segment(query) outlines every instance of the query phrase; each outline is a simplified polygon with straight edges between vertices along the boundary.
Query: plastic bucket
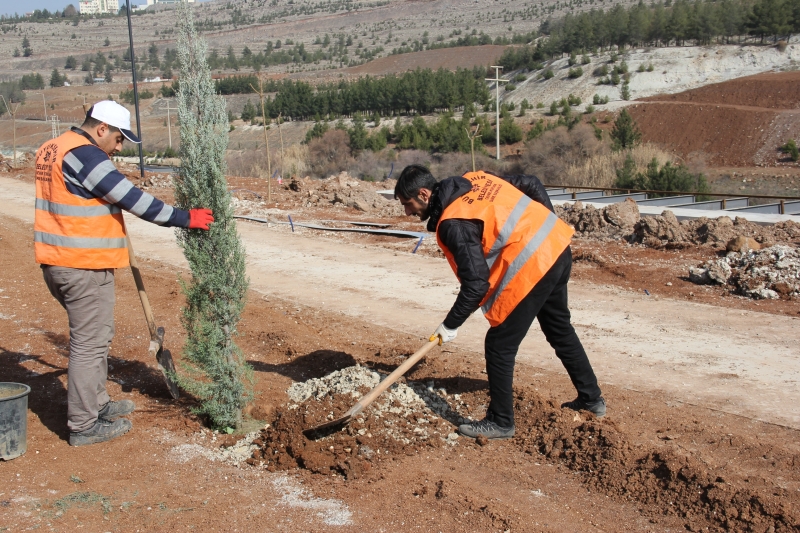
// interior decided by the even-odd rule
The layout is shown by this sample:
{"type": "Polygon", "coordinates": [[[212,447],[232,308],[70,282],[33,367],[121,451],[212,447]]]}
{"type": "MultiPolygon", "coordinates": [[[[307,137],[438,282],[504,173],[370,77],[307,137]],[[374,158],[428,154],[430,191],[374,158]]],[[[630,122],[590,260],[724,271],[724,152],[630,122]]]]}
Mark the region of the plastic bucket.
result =
{"type": "Polygon", "coordinates": [[[25,453],[27,448],[27,413],[28,395],[31,390],[28,385],[9,382],[0,382],[0,459],[9,460],[17,457],[25,453]]]}

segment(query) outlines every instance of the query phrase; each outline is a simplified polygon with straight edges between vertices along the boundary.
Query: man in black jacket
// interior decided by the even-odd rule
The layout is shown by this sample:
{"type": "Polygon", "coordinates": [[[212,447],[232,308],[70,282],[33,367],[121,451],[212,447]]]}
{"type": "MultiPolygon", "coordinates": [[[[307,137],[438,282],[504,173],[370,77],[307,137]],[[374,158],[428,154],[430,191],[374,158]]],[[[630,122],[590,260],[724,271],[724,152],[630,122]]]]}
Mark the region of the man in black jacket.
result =
{"type": "MultiPolygon", "coordinates": [[[[561,405],[574,410],[588,410],[598,417],[605,416],[606,406],[589,360],[570,322],[567,289],[572,263],[571,251],[568,246],[540,280],[501,323],[489,329],[485,339],[485,354],[490,400],[485,419],[458,426],[460,434],[474,438],[479,435],[500,439],[513,437],[515,428],[512,391],[513,373],[516,354],[534,319],[538,319],[543,332],[567,371],[578,393],[578,398],[561,405]]],[[[403,204],[407,215],[416,215],[427,224],[428,231],[435,232],[452,256],[461,286],[457,299],[442,323],[430,338],[440,338],[440,344],[456,338],[457,330],[481,304],[490,289],[489,268],[483,246],[483,220],[447,218],[438,224],[445,209],[455,201],[472,190],[472,183],[463,177],[449,177],[438,183],[426,168],[412,164],[404,169],[395,187],[395,197],[403,204]]],[[[552,212],[553,207],[541,182],[534,176],[517,175],[513,176],[497,176],[552,212]]]]}

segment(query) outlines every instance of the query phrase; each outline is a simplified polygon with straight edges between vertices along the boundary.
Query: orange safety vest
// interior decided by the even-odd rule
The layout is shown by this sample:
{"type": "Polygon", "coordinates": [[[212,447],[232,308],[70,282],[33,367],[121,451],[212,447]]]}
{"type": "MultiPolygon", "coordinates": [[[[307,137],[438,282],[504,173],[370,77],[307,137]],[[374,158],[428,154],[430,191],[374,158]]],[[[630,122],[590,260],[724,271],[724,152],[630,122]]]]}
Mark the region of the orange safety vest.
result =
{"type": "Polygon", "coordinates": [[[125,228],[121,211],[118,207],[98,198],[85,199],[71,193],[66,187],[62,166],[65,157],[72,149],[92,143],[78,133],[69,131],[46,143],[36,153],[36,192],[34,240],[35,261],[40,264],[85,269],[123,268],[129,265],[125,228]]]}
{"type": "MultiPolygon", "coordinates": [[[[467,173],[462,176],[472,182],[472,190],[454,201],[444,210],[438,224],[449,219],[464,219],[481,220],[483,224],[482,246],[489,269],[490,288],[481,304],[482,311],[493,328],[502,323],[521,301],[551,268],[570,243],[574,230],[543,205],[531,199],[503,179],[479,171],[467,173]]],[[[457,266],[452,254],[440,240],[437,224],[437,241],[457,276],[457,266]]]]}

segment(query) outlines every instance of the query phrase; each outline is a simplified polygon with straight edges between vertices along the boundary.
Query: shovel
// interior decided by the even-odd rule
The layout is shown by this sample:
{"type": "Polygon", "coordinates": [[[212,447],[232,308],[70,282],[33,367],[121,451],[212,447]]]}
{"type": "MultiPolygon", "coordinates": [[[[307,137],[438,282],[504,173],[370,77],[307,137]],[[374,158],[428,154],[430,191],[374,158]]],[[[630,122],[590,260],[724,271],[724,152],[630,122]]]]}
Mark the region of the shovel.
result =
{"type": "Polygon", "coordinates": [[[170,351],[163,348],[165,330],[162,326],[157,328],[154,317],[135,256],[131,241],[126,231],[126,238],[130,264],[131,269],[140,298],[150,334],[149,354],[156,359],[164,380],[173,399],[179,399],[179,389],[172,376],[176,374],[174,363],[170,351]]]}
{"type": "Polygon", "coordinates": [[[398,367],[387,377],[374,388],[365,395],[351,408],[340,418],[330,421],[304,431],[305,436],[313,440],[328,435],[340,430],[367,407],[413,366],[427,354],[432,348],[438,344],[438,339],[427,343],[398,367]]]}

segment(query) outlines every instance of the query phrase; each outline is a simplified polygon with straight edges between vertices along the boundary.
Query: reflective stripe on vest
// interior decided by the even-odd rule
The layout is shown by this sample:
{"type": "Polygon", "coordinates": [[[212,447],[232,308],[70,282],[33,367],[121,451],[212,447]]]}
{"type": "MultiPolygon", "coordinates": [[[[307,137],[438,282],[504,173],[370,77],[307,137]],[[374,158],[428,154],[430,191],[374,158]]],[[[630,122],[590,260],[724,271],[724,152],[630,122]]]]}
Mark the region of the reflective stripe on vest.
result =
{"type": "MultiPolygon", "coordinates": [[[[121,268],[129,264],[123,219],[119,208],[102,199],[94,198],[80,198],[67,190],[62,166],[65,158],[69,158],[72,167],[81,163],[70,152],[76,148],[91,144],[89,140],[75,132],[69,131],[55,139],[49,141],[36,152],[36,191],[34,235],[34,249],[37,263],[58,266],[87,269],[121,268]]],[[[115,167],[110,160],[100,164],[87,179],[99,179],[115,167]]]]}
{"type": "MultiPolygon", "coordinates": [[[[510,184],[498,177],[474,171],[463,176],[473,184],[472,190],[454,201],[445,209],[438,224],[448,219],[464,219],[481,220],[483,224],[482,246],[489,270],[489,280],[490,288],[481,304],[482,311],[493,327],[502,323],[518,304],[543,277],[569,245],[574,230],[541,204],[532,200],[510,184]]],[[[457,275],[457,267],[452,254],[440,240],[437,233],[437,239],[453,270],[457,275]]]]}

